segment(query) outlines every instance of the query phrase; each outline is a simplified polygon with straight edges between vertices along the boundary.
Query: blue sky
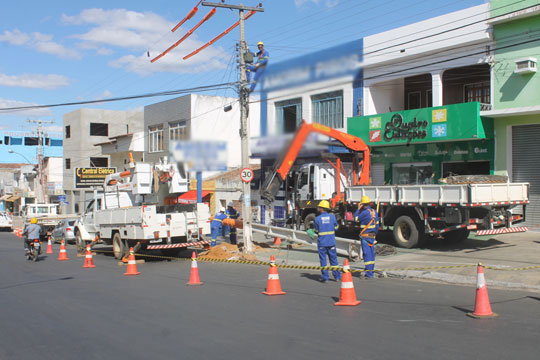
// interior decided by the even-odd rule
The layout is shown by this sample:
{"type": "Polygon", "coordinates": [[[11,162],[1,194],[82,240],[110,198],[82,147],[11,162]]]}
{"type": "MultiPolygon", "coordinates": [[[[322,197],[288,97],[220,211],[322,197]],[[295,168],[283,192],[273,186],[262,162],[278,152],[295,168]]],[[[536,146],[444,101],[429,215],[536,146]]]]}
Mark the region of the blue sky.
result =
{"type": "MultiPolygon", "coordinates": [[[[98,0],[56,1],[4,2],[0,14],[0,108],[94,100],[188,88],[237,81],[235,45],[240,35],[237,28],[213,45],[185,62],[182,57],[209,41],[238,20],[238,12],[219,8],[214,16],[176,49],[153,64],[150,60],[179,39],[201,19],[211,8],[200,5],[197,14],[174,33],[169,31],[197,4],[198,0],[165,1],[102,1],[98,0]]],[[[266,11],[257,13],[246,22],[246,39],[253,51],[257,42],[263,40],[273,62],[282,61],[380,32],[446,13],[485,3],[481,0],[299,0],[243,1],[227,0],[228,4],[261,5],[266,11]]],[[[0,129],[21,130],[31,129],[26,119],[54,121],[49,130],[61,131],[63,114],[84,107],[125,110],[141,109],[146,105],[169,99],[171,97],[158,97],[92,105],[72,106],[13,112],[0,111],[0,129]]],[[[234,90],[220,91],[215,90],[204,94],[236,97],[234,90]]]]}

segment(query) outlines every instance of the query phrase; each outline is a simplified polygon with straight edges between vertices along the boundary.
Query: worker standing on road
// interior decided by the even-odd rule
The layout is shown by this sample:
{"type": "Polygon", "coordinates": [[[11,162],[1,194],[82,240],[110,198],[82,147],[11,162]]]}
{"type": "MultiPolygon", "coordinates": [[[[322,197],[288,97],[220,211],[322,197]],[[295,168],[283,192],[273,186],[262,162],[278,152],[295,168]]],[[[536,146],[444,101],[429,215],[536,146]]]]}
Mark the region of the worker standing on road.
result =
{"type": "MultiPolygon", "coordinates": [[[[323,199],[318,206],[320,213],[316,218],[314,222],[314,230],[317,235],[318,233],[318,240],[317,242],[320,264],[323,267],[327,266],[326,257],[328,256],[331,266],[337,266],[338,264],[336,248],[335,231],[338,227],[338,223],[334,215],[326,211],[330,209],[329,201],[323,199]]],[[[322,277],[321,282],[326,283],[329,279],[329,275],[328,270],[321,270],[322,277]]],[[[332,273],[335,280],[338,281],[341,279],[341,273],[337,270],[333,270],[332,273]]]]}
{"type": "Polygon", "coordinates": [[[212,247],[216,246],[216,240],[218,236],[222,236],[223,232],[223,226],[222,221],[228,217],[225,214],[225,208],[221,206],[220,212],[216,214],[211,222],[211,235],[212,239],[211,244],[212,247]]]}
{"type": "Polygon", "coordinates": [[[35,217],[30,219],[30,224],[25,226],[22,235],[24,238],[24,242],[25,254],[27,255],[30,248],[29,244],[35,240],[36,239],[40,239],[41,230],[41,226],[37,224],[37,217],[36,219],[35,217]]]}
{"type": "Polygon", "coordinates": [[[378,231],[378,213],[370,207],[371,199],[367,196],[362,196],[360,203],[358,204],[358,208],[354,215],[354,220],[360,223],[360,227],[361,231],[359,236],[363,252],[364,263],[366,272],[365,274],[365,278],[373,278],[374,276],[373,272],[375,265],[375,248],[374,246],[376,242],[375,238],[378,231]]]}
{"type": "Polygon", "coordinates": [[[267,64],[269,59],[269,53],[264,48],[264,44],[261,40],[257,44],[259,51],[256,53],[257,61],[254,65],[246,65],[246,72],[248,84],[251,80],[251,72],[255,72],[255,75],[251,84],[249,92],[253,92],[256,86],[258,81],[264,73],[267,64]]]}
{"type": "MultiPolygon", "coordinates": [[[[225,235],[229,234],[230,243],[233,245],[237,245],[237,228],[233,226],[225,226],[225,235]]],[[[234,204],[231,200],[227,205],[226,215],[228,219],[232,219],[236,220],[239,216],[239,212],[234,208],[234,204]]]]}

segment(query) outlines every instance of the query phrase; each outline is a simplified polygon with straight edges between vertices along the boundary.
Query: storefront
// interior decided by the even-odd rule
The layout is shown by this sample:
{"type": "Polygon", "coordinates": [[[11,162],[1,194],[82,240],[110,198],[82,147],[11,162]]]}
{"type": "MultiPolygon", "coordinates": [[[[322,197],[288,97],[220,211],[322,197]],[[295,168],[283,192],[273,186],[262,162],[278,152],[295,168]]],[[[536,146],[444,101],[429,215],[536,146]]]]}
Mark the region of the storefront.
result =
{"type": "Polygon", "coordinates": [[[480,104],[476,102],[467,103],[349,118],[347,132],[361,138],[371,147],[372,181],[374,185],[391,184],[425,184],[438,183],[439,179],[451,175],[481,175],[494,174],[494,136],[492,119],[480,117],[480,104]]]}

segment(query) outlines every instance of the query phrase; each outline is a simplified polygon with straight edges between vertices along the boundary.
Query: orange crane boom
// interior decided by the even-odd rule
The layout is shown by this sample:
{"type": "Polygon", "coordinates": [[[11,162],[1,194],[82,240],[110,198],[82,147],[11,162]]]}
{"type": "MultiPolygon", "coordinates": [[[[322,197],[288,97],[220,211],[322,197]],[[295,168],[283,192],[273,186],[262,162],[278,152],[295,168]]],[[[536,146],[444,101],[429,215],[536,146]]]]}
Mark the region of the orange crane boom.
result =
{"type": "Polygon", "coordinates": [[[355,177],[353,180],[353,185],[368,185],[370,174],[370,150],[363,140],[357,137],[326,126],[316,123],[309,124],[303,121],[283,156],[277,159],[274,165],[274,171],[265,181],[262,188],[261,195],[267,202],[272,202],[280,187],[289,172],[309,134],[313,132],[325,135],[337,140],[347,148],[358,153],[363,153],[363,158],[358,164],[360,169],[354,171],[355,177]],[[359,172],[359,178],[355,176],[359,172]]]}

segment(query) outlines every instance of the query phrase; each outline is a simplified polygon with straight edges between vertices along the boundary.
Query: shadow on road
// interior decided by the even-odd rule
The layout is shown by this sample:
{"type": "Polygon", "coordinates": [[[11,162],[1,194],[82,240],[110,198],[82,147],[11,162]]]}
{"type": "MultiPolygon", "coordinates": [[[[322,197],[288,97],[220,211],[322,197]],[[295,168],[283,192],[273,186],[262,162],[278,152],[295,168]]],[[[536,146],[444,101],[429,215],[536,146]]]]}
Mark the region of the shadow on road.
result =
{"type": "Polygon", "coordinates": [[[75,278],[73,277],[65,277],[61,278],[55,279],[36,281],[30,282],[13,285],[8,286],[0,288],[0,290],[1,290],[18,287],[30,285],[43,283],[56,281],[71,280],[75,278]]]}

